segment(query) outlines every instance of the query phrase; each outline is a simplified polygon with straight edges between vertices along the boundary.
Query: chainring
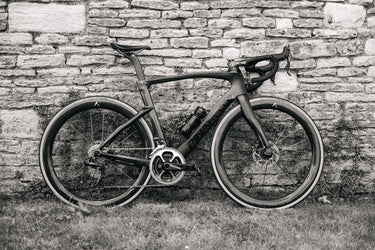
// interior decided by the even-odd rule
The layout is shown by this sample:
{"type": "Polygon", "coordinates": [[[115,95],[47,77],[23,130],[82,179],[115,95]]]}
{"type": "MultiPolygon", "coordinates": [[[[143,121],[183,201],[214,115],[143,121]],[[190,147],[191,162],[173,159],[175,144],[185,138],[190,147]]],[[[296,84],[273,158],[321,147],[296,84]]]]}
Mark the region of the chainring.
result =
{"type": "Polygon", "coordinates": [[[166,170],[162,167],[164,163],[181,163],[185,164],[186,162],[184,157],[178,150],[173,148],[166,147],[159,149],[152,153],[150,161],[150,172],[152,177],[159,183],[165,185],[173,185],[179,182],[183,177],[186,171],[174,171],[166,170]]]}

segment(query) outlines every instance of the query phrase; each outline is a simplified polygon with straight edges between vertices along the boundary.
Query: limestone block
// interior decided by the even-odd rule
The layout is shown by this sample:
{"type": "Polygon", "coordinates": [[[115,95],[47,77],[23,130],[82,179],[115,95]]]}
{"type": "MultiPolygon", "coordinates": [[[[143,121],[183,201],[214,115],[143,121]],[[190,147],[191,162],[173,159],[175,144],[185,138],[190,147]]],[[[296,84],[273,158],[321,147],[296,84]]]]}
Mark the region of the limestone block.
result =
{"type": "Polygon", "coordinates": [[[316,40],[318,41],[304,41],[294,42],[290,44],[291,48],[291,54],[293,58],[302,59],[312,58],[316,57],[331,56],[335,55],[337,53],[335,45],[330,43],[326,43],[322,41],[316,40]]]}
{"type": "Polygon", "coordinates": [[[243,38],[247,39],[262,38],[265,36],[265,30],[263,29],[258,29],[244,28],[240,28],[238,29],[233,29],[225,32],[224,34],[224,38],[243,38]]]}
{"type": "Polygon", "coordinates": [[[163,11],[162,14],[162,18],[170,19],[174,19],[187,18],[193,17],[194,14],[190,11],[172,10],[168,11],[163,11]]]}
{"type": "Polygon", "coordinates": [[[0,121],[2,125],[0,128],[0,134],[2,138],[40,138],[40,132],[38,127],[39,125],[39,119],[38,115],[36,111],[31,109],[24,110],[0,110],[0,121]]]}
{"type": "Polygon", "coordinates": [[[200,37],[189,37],[185,38],[172,38],[170,41],[171,46],[175,47],[176,48],[207,48],[209,39],[208,38],[200,37]]]}
{"type": "Polygon", "coordinates": [[[293,28],[293,24],[292,19],[286,18],[277,18],[276,21],[276,28],[279,29],[289,29],[293,28]]]}
{"type": "Polygon", "coordinates": [[[283,47],[287,45],[288,44],[288,40],[273,40],[271,41],[261,41],[257,42],[251,41],[246,41],[241,43],[241,56],[256,56],[274,53],[279,53],[282,51],[283,47]]]}
{"type": "Polygon", "coordinates": [[[286,72],[281,71],[276,74],[275,78],[275,82],[276,86],[269,80],[265,81],[259,89],[259,91],[264,92],[290,92],[296,90],[298,86],[297,76],[293,73],[290,77],[286,72]]]}
{"type": "Polygon", "coordinates": [[[172,1],[158,0],[134,0],[131,2],[132,6],[137,7],[148,8],[152,9],[165,10],[178,9],[179,5],[179,4],[172,1]]]}
{"type": "Polygon", "coordinates": [[[243,25],[248,27],[255,28],[264,28],[275,27],[275,21],[273,18],[261,17],[252,17],[250,18],[244,18],[243,21],[243,25]]]}
{"type": "Polygon", "coordinates": [[[179,7],[183,10],[194,10],[203,9],[207,9],[209,8],[208,4],[199,2],[197,1],[193,2],[183,2],[181,3],[181,7],[179,7]]]}
{"type": "Polygon", "coordinates": [[[129,10],[121,10],[119,13],[119,17],[127,19],[128,18],[159,18],[161,14],[160,15],[160,11],[150,10],[136,9],[133,9],[129,10]]]}
{"type": "Polygon", "coordinates": [[[114,63],[115,57],[110,55],[72,55],[67,61],[67,65],[75,66],[79,66],[97,64],[104,64],[113,65],[114,63]]]}
{"type": "Polygon", "coordinates": [[[111,1],[106,1],[90,2],[89,8],[108,8],[117,9],[128,8],[129,6],[129,5],[128,1],[124,0],[109,0],[111,1]]]}
{"type": "Polygon", "coordinates": [[[191,36],[203,36],[211,38],[217,38],[222,37],[223,31],[222,29],[206,28],[199,28],[197,29],[190,29],[189,32],[191,36]]]}
{"type": "Polygon", "coordinates": [[[365,54],[370,55],[375,55],[375,39],[369,39],[366,41],[365,48],[365,54]]]}
{"type": "Polygon", "coordinates": [[[0,36],[0,45],[27,45],[32,44],[32,38],[31,34],[25,33],[2,33],[0,36]]]}
{"type": "Polygon", "coordinates": [[[61,54],[57,54],[55,55],[19,55],[17,61],[17,66],[21,68],[46,67],[50,67],[63,65],[65,62],[65,56],[61,54]]]}
{"type": "Polygon", "coordinates": [[[16,56],[1,56],[0,54],[0,68],[11,68],[15,66],[16,62],[16,56]]]}
{"type": "Polygon", "coordinates": [[[317,60],[317,68],[322,68],[339,67],[344,67],[351,66],[351,64],[349,58],[345,57],[334,57],[332,58],[321,58],[317,60]]]}
{"type": "Polygon", "coordinates": [[[144,29],[135,29],[130,28],[126,29],[111,29],[110,32],[110,36],[113,37],[119,37],[136,38],[145,38],[149,36],[149,31],[144,29]]]}
{"type": "Polygon", "coordinates": [[[337,28],[344,28],[361,27],[365,21],[366,13],[366,9],[362,6],[354,5],[350,4],[334,3],[327,3],[324,8],[324,25],[328,27],[337,28]]]}
{"type": "Polygon", "coordinates": [[[179,37],[183,37],[188,36],[188,30],[180,29],[158,29],[156,30],[152,30],[150,34],[150,37],[155,38],[164,38],[179,37]]]}
{"type": "Polygon", "coordinates": [[[77,33],[84,30],[86,21],[85,14],[85,5],[74,5],[52,4],[29,3],[21,2],[19,3],[10,3],[8,7],[9,15],[9,31],[25,31],[65,33],[77,33]]]}

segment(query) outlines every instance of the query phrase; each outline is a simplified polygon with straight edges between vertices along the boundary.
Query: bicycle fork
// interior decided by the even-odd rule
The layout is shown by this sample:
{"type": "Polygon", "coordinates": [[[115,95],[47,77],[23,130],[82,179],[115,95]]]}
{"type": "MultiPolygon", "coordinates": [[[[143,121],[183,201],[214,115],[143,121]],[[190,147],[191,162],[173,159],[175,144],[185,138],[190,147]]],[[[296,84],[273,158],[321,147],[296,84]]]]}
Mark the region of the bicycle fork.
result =
{"type": "Polygon", "coordinates": [[[252,127],[256,132],[266,150],[265,150],[264,154],[267,156],[271,156],[272,154],[271,146],[268,140],[267,139],[263,129],[256,117],[253,109],[250,104],[249,99],[249,97],[245,94],[237,96],[237,99],[240,104],[243,113],[246,118],[246,123],[247,121],[248,125],[252,127]]]}

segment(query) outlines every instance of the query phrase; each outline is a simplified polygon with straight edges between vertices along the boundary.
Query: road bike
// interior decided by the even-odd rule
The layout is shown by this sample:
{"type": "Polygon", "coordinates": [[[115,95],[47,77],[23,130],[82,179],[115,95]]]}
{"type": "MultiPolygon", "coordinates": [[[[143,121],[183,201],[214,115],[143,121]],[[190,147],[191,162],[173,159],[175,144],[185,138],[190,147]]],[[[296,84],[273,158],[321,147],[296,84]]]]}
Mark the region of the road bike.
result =
{"type": "Polygon", "coordinates": [[[41,139],[39,157],[40,167],[44,178],[49,187],[57,197],[66,203],[75,206],[80,202],[100,206],[120,206],[130,203],[147,187],[152,179],[159,185],[176,185],[188,171],[199,171],[201,166],[192,162],[187,162],[186,158],[211,128],[216,126],[212,140],[210,153],[213,172],[218,184],[231,199],[246,207],[270,209],[291,207],[304,199],[313,189],[317,183],[322,172],[324,155],[322,139],[315,123],[301,108],[286,100],[274,97],[249,97],[248,93],[254,92],[268,79],[274,80],[280,61],[287,60],[286,68],[289,73],[289,47],[284,47],[283,53],[229,60],[227,72],[202,72],[181,74],[146,80],[137,54],[144,50],[150,50],[150,46],[129,46],[112,43],[112,48],[130,60],[135,69],[138,80],[137,86],[145,107],[137,110],[130,105],[112,97],[88,97],[75,101],[59,111],[49,123],[41,139]],[[209,78],[227,80],[231,86],[209,111],[199,106],[179,130],[187,139],[177,148],[170,147],[164,134],[150,92],[151,86],[168,82],[196,78],[209,78]]]}

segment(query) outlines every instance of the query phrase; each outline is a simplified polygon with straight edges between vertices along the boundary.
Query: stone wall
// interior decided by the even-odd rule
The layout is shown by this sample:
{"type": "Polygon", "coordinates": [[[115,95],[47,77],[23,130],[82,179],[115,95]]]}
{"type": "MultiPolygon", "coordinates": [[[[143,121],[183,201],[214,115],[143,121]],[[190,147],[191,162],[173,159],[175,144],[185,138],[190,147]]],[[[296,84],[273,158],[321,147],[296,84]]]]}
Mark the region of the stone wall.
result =
{"type": "MultiPolygon", "coordinates": [[[[51,116],[60,107],[79,97],[98,95],[108,95],[141,106],[140,98],[135,88],[135,78],[133,69],[127,60],[117,56],[108,45],[112,41],[130,45],[139,44],[151,45],[152,51],[143,51],[141,59],[147,77],[205,70],[226,70],[227,59],[280,52],[284,45],[291,45],[291,77],[282,70],[276,76],[276,87],[267,81],[258,93],[284,97],[302,106],[316,121],[322,133],[326,149],[326,166],[321,184],[337,184],[329,192],[349,193],[374,191],[375,177],[375,9],[373,0],[326,0],[304,1],[222,0],[215,1],[109,0],[105,1],[55,0],[9,1],[0,0],[0,192],[10,193],[22,191],[33,181],[41,178],[38,166],[38,144],[43,130],[51,116]]],[[[207,80],[182,81],[153,88],[153,96],[164,123],[168,126],[178,119],[180,111],[186,116],[198,105],[209,108],[228,87],[224,82],[207,80]]],[[[207,150],[209,139],[202,144],[206,148],[193,154],[192,158],[204,158],[202,165],[209,167],[207,150]]],[[[201,179],[202,185],[211,185],[213,178],[201,179]]]]}

